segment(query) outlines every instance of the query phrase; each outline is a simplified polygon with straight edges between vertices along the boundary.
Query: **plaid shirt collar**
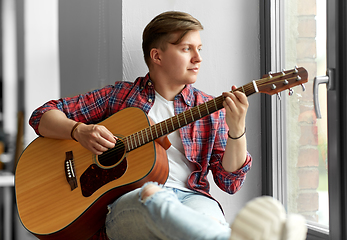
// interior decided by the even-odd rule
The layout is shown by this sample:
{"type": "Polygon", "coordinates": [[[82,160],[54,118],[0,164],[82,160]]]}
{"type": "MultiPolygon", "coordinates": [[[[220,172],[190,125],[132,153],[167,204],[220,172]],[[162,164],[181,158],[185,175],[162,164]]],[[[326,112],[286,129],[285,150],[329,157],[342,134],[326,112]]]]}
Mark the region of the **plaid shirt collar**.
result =
{"type": "MultiPolygon", "coordinates": [[[[189,84],[184,87],[184,88],[177,96],[176,94],[175,100],[176,100],[180,97],[182,97],[183,100],[186,105],[190,107],[193,105],[194,101],[194,93],[193,88],[191,84],[189,84]]],[[[154,82],[150,79],[150,75],[148,72],[145,77],[143,77],[139,84],[140,90],[141,92],[146,86],[150,86],[149,82],[153,83],[154,82]]]]}

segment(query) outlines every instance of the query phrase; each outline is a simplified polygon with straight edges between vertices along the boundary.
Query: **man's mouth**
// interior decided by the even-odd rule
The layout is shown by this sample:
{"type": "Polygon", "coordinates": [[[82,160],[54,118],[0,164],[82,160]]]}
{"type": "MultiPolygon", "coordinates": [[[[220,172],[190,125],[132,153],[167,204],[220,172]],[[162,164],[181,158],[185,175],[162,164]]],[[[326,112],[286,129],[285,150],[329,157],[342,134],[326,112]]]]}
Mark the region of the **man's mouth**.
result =
{"type": "Polygon", "coordinates": [[[195,68],[189,68],[188,70],[192,71],[197,73],[199,70],[199,68],[197,67],[195,68]]]}

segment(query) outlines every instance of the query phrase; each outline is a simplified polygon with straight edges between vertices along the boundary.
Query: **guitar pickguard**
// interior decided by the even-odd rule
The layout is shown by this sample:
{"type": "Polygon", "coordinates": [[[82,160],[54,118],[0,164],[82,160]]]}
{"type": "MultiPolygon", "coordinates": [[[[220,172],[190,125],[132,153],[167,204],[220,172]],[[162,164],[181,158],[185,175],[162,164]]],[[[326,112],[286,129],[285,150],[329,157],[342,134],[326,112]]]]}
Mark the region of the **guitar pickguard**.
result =
{"type": "Polygon", "coordinates": [[[112,168],[107,169],[101,168],[98,165],[94,164],[90,165],[86,170],[81,176],[80,181],[82,194],[84,197],[88,197],[92,195],[93,193],[106,184],[110,182],[120,178],[125,172],[127,168],[127,161],[125,157],[119,164],[112,168]]]}

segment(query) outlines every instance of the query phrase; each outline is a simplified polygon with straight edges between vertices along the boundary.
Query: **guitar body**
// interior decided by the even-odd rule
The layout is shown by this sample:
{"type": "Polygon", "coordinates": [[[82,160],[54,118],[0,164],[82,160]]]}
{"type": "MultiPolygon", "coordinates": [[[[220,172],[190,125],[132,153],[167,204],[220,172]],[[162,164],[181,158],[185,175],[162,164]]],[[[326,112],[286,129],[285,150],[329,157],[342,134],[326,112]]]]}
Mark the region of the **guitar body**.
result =
{"type": "MultiPolygon", "coordinates": [[[[113,202],[121,195],[142,186],[145,182],[154,181],[164,184],[168,175],[168,164],[165,148],[156,141],[151,142],[129,152],[120,157],[111,158],[114,164],[109,161],[107,166],[101,164],[96,156],[73,140],[60,140],[38,137],[23,152],[16,168],[15,185],[17,205],[20,218],[25,228],[41,239],[87,239],[97,232],[104,224],[107,212],[107,205],[113,202]],[[71,173],[75,177],[75,184],[67,180],[71,173]],[[73,165],[73,174],[66,168],[69,162],[73,165]]],[[[116,113],[99,124],[106,126],[120,140],[125,136],[150,126],[150,120],[144,112],[137,108],[128,108],[116,113]]]]}

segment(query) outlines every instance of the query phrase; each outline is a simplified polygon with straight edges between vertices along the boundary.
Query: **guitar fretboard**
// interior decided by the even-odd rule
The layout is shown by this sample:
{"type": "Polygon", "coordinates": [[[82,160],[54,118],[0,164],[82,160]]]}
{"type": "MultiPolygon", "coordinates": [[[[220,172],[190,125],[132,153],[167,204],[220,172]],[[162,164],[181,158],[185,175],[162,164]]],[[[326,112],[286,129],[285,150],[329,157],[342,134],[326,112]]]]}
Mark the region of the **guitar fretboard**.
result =
{"type": "MultiPolygon", "coordinates": [[[[128,136],[124,140],[124,144],[127,152],[128,152],[148,143],[177,130],[208,115],[209,115],[223,108],[224,95],[218,97],[208,101],[204,103],[189,109],[172,117],[168,119],[148,127],[128,136]]],[[[239,91],[244,92],[248,96],[256,92],[257,92],[256,86],[254,81],[232,91],[231,92],[239,91]]]]}

